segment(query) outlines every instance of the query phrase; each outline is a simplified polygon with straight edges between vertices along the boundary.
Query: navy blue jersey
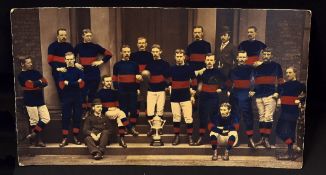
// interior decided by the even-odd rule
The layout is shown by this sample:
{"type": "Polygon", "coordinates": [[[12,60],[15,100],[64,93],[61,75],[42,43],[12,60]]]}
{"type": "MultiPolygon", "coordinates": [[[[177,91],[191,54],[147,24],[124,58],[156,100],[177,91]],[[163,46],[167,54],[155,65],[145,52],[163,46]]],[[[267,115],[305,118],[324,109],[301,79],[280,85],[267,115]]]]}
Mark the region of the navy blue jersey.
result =
{"type": "Polygon", "coordinates": [[[74,50],[71,44],[66,42],[60,42],[56,41],[52,43],[51,43],[48,48],[48,62],[50,65],[52,69],[52,70],[56,70],[56,68],[60,67],[64,67],[66,66],[65,59],[65,53],[69,52],[73,52],[74,50]]]}
{"type": "Polygon", "coordinates": [[[225,85],[226,79],[225,75],[218,69],[214,68],[212,69],[206,69],[202,75],[198,76],[198,80],[202,83],[202,88],[200,94],[201,97],[208,98],[218,98],[218,94],[215,90],[220,89],[225,90],[225,85]]]}
{"type": "Polygon", "coordinates": [[[193,70],[198,70],[203,68],[206,67],[205,60],[205,58],[206,54],[211,53],[211,47],[210,43],[204,40],[196,40],[194,41],[186,47],[186,53],[187,59],[189,64],[193,70]]]}
{"type": "Polygon", "coordinates": [[[146,65],[148,65],[152,60],[153,62],[153,56],[151,52],[145,51],[139,51],[131,53],[130,58],[130,60],[136,62],[138,64],[139,68],[139,72],[141,72],[145,69],[146,65]]]}
{"type": "Polygon", "coordinates": [[[256,40],[245,40],[240,43],[238,47],[239,50],[243,50],[247,52],[248,57],[248,61],[247,59],[246,64],[250,64],[251,65],[256,61],[257,61],[262,50],[266,48],[267,47],[263,42],[256,40]]]}
{"type": "Polygon", "coordinates": [[[67,71],[65,72],[60,72],[59,77],[59,86],[62,90],[64,98],[65,97],[69,97],[73,95],[77,95],[81,93],[81,89],[84,88],[85,84],[84,79],[84,75],[82,71],[75,67],[66,67],[67,71]],[[66,85],[65,86],[64,81],[68,81],[68,85],[66,85]],[[81,80],[79,83],[78,80],[81,79],[81,80]]]}
{"type": "Polygon", "coordinates": [[[214,122],[213,120],[212,122],[214,126],[212,129],[212,131],[220,134],[229,132],[230,131],[236,131],[234,124],[235,124],[239,123],[238,118],[234,116],[231,114],[227,117],[222,117],[219,112],[214,118],[214,122]]]}
{"type": "Polygon", "coordinates": [[[282,70],[281,65],[273,61],[268,61],[264,62],[259,66],[254,69],[255,93],[256,91],[255,96],[259,98],[266,97],[271,95],[274,93],[278,92],[278,88],[277,90],[278,85],[284,83],[282,70]]]}
{"type": "Polygon", "coordinates": [[[197,82],[195,74],[193,70],[190,66],[185,64],[185,65],[178,66],[176,65],[171,67],[169,73],[170,81],[172,89],[170,100],[172,102],[180,102],[189,101],[191,96],[190,93],[190,87],[191,87],[195,90],[194,88],[197,86],[197,82]]]}
{"type": "Polygon", "coordinates": [[[84,68],[85,79],[99,79],[100,77],[100,71],[98,67],[96,66],[91,66],[92,62],[96,61],[98,56],[99,55],[103,55],[102,61],[105,63],[112,57],[112,53],[99,45],[89,42],[91,43],[80,43],[76,46],[74,50],[75,56],[79,58],[79,62],[84,68]]]}
{"type": "Polygon", "coordinates": [[[46,79],[42,76],[40,72],[35,70],[26,70],[28,71],[23,71],[18,75],[18,79],[19,83],[23,88],[24,92],[23,91],[24,102],[26,106],[40,106],[45,104],[44,102],[44,98],[42,88],[46,87],[48,83],[46,79]]]}
{"type": "Polygon", "coordinates": [[[250,89],[253,85],[252,81],[253,79],[253,67],[249,65],[238,65],[238,66],[232,69],[229,74],[229,79],[231,82],[232,93],[233,92],[242,91],[244,90],[249,91],[250,89]]]}
{"type": "Polygon", "coordinates": [[[166,81],[169,75],[168,72],[170,68],[170,67],[169,63],[161,59],[157,60],[154,60],[148,64],[145,68],[146,71],[147,69],[150,73],[149,88],[148,90],[154,92],[160,91],[164,91],[167,86],[167,81],[166,81]]]}
{"type": "Polygon", "coordinates": [[[137,91],[138,88],[139,90],[139,83],[136,79],[136,76],[139,72],[139,68],[136,62],[128,60],[122,60],[114,64],[113,71],[113,77],[112,77],[114,88],[117,89],[122,92],[133,92],[137,91]]]}
{"type": "Polygon", "coordinates": [[[100,99],[102,103],[103,109],[102,113],[103,112],[104,113],[109,109],[107,108],[113,107],[117,107],[119,106],[118,99],[118,94],[117,90],[107,89],[102,88],[97,92],[96,97],[100,99]]]}
{"type": "Polygon", "coordinates": [[[292,81],[288,81],[281,85],[280,88],[280,89],[281,109],[282,113],[286,113],[289,115],[281,115],[281,118],[285,116],[287,116],[288,117],[283,119],[288,120],[292,120],[296,121],[296,120],[299,115],[299,111],[298,104],[295,104],[295,100],[299,100],[302,102],[304,102],[304,98],[300,98],[300,100],[298,96],[302,93],[305,93],[306,89],[305,85],[296,80],[292,81]]]}

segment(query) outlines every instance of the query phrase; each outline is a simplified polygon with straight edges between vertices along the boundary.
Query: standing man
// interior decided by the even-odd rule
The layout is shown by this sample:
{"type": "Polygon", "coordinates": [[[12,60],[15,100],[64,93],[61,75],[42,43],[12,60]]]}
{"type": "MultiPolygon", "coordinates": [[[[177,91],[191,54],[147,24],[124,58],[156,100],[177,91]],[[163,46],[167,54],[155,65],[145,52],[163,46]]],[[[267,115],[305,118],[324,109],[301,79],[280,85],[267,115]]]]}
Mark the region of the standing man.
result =
{"type": "Polygon", "coordinates": [[[82,105],[82,97],[81,99],[82,90],[85,85],[83,72],[79,69],[75,67],[75,58],[73,52],[67,52],[65,55],[66,68],[59,75],[59,86],[62,90],[62,135],[63,139],[59,146],[63,147],[69,144],[67,139],[69,132],[70,123],[71,117],[73,122],[72,128],[73,126],[73,140],[75,144],[80,145],[81,143],[78,138],[78,133],[79,135],[81,125],[82,105]]]}
{"type": "Polygon", "coordinates": [[[286,81],[280,88],[281,114],[277,124],[276,130],[277,136],[283,140],[288,146],[288,151],[275,157],[279,160],[295,160],[298,155],[296,155],[293,149],[293,144],[295,143],[296,127],[298,118],[300,115],[300,107],[303,111],[304,102],[306,100],[303,98],[305,94],[306,89],[304,84],[300,83],[296,78],[296,69],[293,67],[289,67],[286,70],[287,83],[286,81]]]}
{"type": "Polygon", "coordinates": [[[21,60],[22,72],[18,76],[18,80],[19,84],[23,87],[23,95],[24,103],[26,107],[28,113],[31,132],[26,138],[32,141],[36,138],[35,146],[45,147],[45,145],[41,138],[41,134],[45,126],[49,123],[50,119],[49,112],[44,102],[43,88],[47,86],[47,80],[43,77],[39,71],[33,69],[32,57],[27,57],[21,60]]]}
{"type": "MultiPolygon", "coordinates": [[[[162,118],[164,113],[164,108],[166,97],[165,90],[168,86],[167,82],[168,74],[170,67],[169,63],[161,58],[162,50],[160,46],[161,45],[155,44],[152,47],[152,53],[154,60],[145,67],[145,71],[146,69],[150,75],[149,80],[149,89],[147,93],[147,112],[148,120],[152,120],[155,115],[155,110],[157,115],[162,118]]],[[[150,136],[155,132],[151,128],[147,134],[149,136],[150,136]]],[[[160,129],[160,134],[162,134],[162,132],[160,129]]]]}
{"type": "Polygon", "coordinates": [[[220,145],[226,145],[225,149],[223,157],[222,155],[222,160],[227,161],[229,160],[229,152],[237,141],[238,139],[238,134],[235,128],[234,127],[234,117],[231,113],[231,105],[228,103],[222,103],[220,107],[219,108],[219,112],[215,118],[215,120],[213,123],[214,125],[210,133],[210,137],[213,153],[212,158],[215,162],[218,158],[217,146],[220,145]]]}
{"type": "Polygon", "coordinates": [[[197,84],[195,72],[193,70],[190,66],[185,64],[185,51],[182,49],[176,49],[175,53],[176,65],[170,68],[170,74],[171,86],[168,88],[172,89],[171,91],[171,95],[170,99],[172,112],[173,116],[173,124],[175,136],[173,140],[172,145],[178,145],[180,142],[180,135],[179,137],[180,131],[181,117],[183,114],[187,128],[188,140],[188,144],[192,146],[194,142],[192,137],[193,129],[192,104],[196,101],[194,97],[196,91],[192,88],[196,88],[197,84]],[[192,83],[193,87],[190,82],[196,82],[192,83]]]}
{"type": "Polygon", "coordinates": [[[126,115],[123,111],[119,109],[118,94],[117,90],[114,90],[113,87],[112,83],[112,79],[109,75],[104,75],[102,78],[102,84],[103,88],[98,91],[96,97],[100,99],[101,100],[103,109],[102,112],[107,117],[112,120],[116,120],[118,126],[118,130],[120,137],[119,141],[119,145],[123,147],[123,148],[127,148],[127,144],[126,144],[124,139],[125,133],[125,129],[131,130],[131,126],[126,115]]]}
{"type": "Polygon", "coordinates": [[[137,106],[137,96],[140,92],[139,91],[139,81],[143,79],[139,73],[139,68],[136,62],[130,61],[130,56],[131,50],[128,45],[123,45],[121,49],[121,53],[122,59],[114,65],[113,70],[113,84],[114,88],[118,90],[118,96],[120,109],[128,116],[129,114],[129,121],[132,127],[128,132],[137,137],[139,133],[135,130],[135,126],[137,121],[138,116],[137,109],[136,104],[137,106]]]}
{"type": "Polygon", "coordinates": [[[266,48],[267,47],[263,42],[256,40],[257,30],[258,29],[254,26],[250,26],[249,28],[248,26],[248,40],[242,41],[239,46],[238,49],[238,50],[242,50],[246,51],[248,56],[248,61],[247,59],[246,64],[252,65],[257,61],[258,61],[262,50],[266,48]]]}
{"type": "Polygon", "coordinates": [[[86,145],[87,146],[90,153],[96,161],[102,159],[105,152],[106,146],[108,143],[110,134],[111,134],[112,127],[108,117],[105,117],[102,113],[102,105],[100,100],[95,98],[92,104],[92,112],[89,117],[87,117],[84,123],[83,130],[84,135],[86,136],[84,140],[86,145]]]}
{"type": "Polygon", "coordinates": [[[61,102],[61,90],[59,87],[59,75],[61,70],[66,67],[65,60],[65,53],[69,52],[73,52],[73,48],[71,44],[67,42],[67,30],[64,28],[59,28],[57,31],[57,40],[50,44],[48,48],[48,62],[51,67],[52,71],[52,75],[56,86],[57,92],[60,100],[61,102]]]}
{"type": "MultiPolygon", "coordinates": [[[[253,85],[252,81],[253,77],[253,66],[245,64],[248,58],[246,51],[238,51],[237,62],[237,66],[231,70],[229,75],[229,79],[232,85],[230,89],[230,101],[232,108],[232,115],[236,116],[243,119],[245,126],[245,133],[248,137],[248,146],[254,149],[256,148],[253,138],[254,131],[253,130],[254,122],[252,108],[252,99],[249,95],[249,92],[253,85]]],[[[239,125],[234,126],[238,131],[239,125]]]]}
{"type": "Polygon", "coordinates": [[[250,91],[250,95],[256,97],[256,104],[258,109],[259,117],[259,125],[261,137],[260,141],[255,145],[262,145],[267,148],[271,148],[269,141],[269,136],[272,132],[273,116],[275,112],[277,99],[279,98],[278,86],[284,82],[282,70],[281,65],[271,60],[272,56],[272,52],[270,48],[266,48],[263,52],[262,62],[259,66],[254,68],[254,79],[255,83],[254,91],[250,91]]]}
{"type": "Polygon", "coordinates": [[[218,64],[214,67],[222,68],[221,69],[224,74],[224,75],[228,75],[230,71],[233,67],[235,62],[236,56],[236,50],[235,46],[230,42],[231,35],[230,37],[230,32],[229,28],[225,26],[220,36],[221,41],[221,45],[216,48],[216,56],[217,60],[216,64],[218,64]]]}
{"type": "Polygon", "coordinates": [[[108,61],[109,61],[112,56],[111,52],[97,44],[93,43],[92,40],[93,35],[91,30],[89,29],[84,29],[82,35],[83,41],[76,46],[74,51],[77,58],[78,57],[79,58],[79,62],[78,67],[82,68],[84,69],[85,79],[85,87],[83,90],[82,98],[83,100],[83,105],[84,113],[86,114],[90,106],[87,102],[92,102],[94,98],[98,88],[101,79],[99,66],[108,61]],[[100,60],[98,60],[98,55],[102,55],[104,57],[100,60]]]}
{"type": "Polygon", "coordinates": [[[195,145],[202,145],[203,139],[204,136],[206,132],[206,127],[210,132],[210,128],[210,124],[208,128],[208,119],[210,119],[210,123],[213,122],[213,121],[212,117],[216,116],[218,112],[219,100],[220,102],[219,94],[223,91],[221,90],[226,88],[224,86],[226,79],[226,78],[222,72],[216,68],[213,67],[215,63],[215,56],[212,54],[207,54],[206,57],[205,61],[206,65],[206,69],[203,73],[202,75],[198,76],[199,83],[199,87],[198,90],[200,90],[199,97],[199,122],[200,120],[199,132],[200,136],[195,145]]]}
{"type": "MultiPolygon", "coordinates": [[[[142,36],[137,38],[137,43],[138,51],[134,52],[132,52],[130,56],[130,60],[135,62],[138,64],[139,70],[139,75],[143,71],[147,65],[153,61],[153,56],[151,52],[146,51],[147,45],[148,45],[146,37],[142,37],[142,36]]],[[[137,110],[138,116],[142,108],[146,113],[146,107],[147,105],[146,98],[148,87],[148,86],[147,82],[142,81],[141,83],[140,81],[140,93],[137,100],[137,110]]]]}

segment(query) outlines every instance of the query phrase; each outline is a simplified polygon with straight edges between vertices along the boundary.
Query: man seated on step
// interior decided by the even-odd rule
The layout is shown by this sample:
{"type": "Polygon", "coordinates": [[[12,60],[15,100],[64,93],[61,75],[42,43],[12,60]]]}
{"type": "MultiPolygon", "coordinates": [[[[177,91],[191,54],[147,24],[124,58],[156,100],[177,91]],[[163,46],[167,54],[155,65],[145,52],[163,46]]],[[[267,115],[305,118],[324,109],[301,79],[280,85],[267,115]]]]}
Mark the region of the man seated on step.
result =
{"type": "Polygon", "coordinates": [[[131,124],[130,124],[126,115],[123,111],[119,109],[118,94],[117,90],[114,90],[112,84],[112,79],[113,78],[108,75],[104,75],[102,78],[102,88],[97,92],[96,97],[97,98],[101,99],[103,109],[102,112],[107,117],[112,120],[116,120],[118,126],[120,138],[119,141],[119,145],[123,147],[123,148],[127,148],[127,144],[126,144],[124,139],[125,133],[125,129],[131,130],[132,128],[131,124]]]}
{"type": "Polygon", "coordinates": [[[102,159],[105,152],[106,146],[108,143],[111,132],[112,127],[108,117],[105,117],[102,113],[102,105],[101,100],[97,98],[93,100],[91,111],[92,110],[90,115],[85,119],[83,130],[85,137],[84,141],[90,153],[96,161],[102,159]]]}
{"type": "Polygon", "coordinates": [[[229,160],[229,152],[237,141],[238,139],[238,134],[234,126],[234,117],[231,113],[231,105],[228,103],[222,103],[220,107],[220,112],[215,118],[214,116],[215,121],[213,123],[214,125],[210,133],[210,137],[213,153],[212,158],[215,162],[218,158],[217,146],[225,146],[225,151],[223,157],[222,155],[222,159],[226,161],[229,160]]]}

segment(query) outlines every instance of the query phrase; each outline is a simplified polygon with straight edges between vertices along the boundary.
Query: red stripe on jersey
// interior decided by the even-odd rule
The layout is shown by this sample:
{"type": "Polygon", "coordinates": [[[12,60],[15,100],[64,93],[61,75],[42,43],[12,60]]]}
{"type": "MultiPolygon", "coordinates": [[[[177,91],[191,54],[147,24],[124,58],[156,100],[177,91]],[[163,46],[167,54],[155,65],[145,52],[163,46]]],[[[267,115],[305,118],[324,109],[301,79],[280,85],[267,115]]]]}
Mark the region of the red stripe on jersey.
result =
{"type": "Polygon", "coordinates": [[[150,83],[160,83],[165,81],[165,79],[163,75],[154,75],[150,77],[150,83]]]}
{"type": "Polygon", "coordinates": [[[176,89],[189,88],[190,86],[190,82],[188,81],[172,81],[172,89],[176,89]]]}
{"type": "Polygon", "coordinates": [[[236,88],[246,88],[246,89],[250,87],[250,80],[234,80],[233,83],[233,87],[236,88]]]}
{"type": "Polygon", "coordinates": [[[257,56],[249,56],[245,63],[249,65],[253,65],[254,63],[255,62],[259,60],[259,57],[257,56]]]}
{"type": "Polygon", "coordinates": [[[219,87],[220,86],[216,85],[203,84],[202,87],[202,91],[205,92],[211,92],[209,93],[213,92],[217,92],[216,91],[219,87]]]}
{"type": "Polygon", "coordinates": [[[136,81],[136,75],[132,74],[128,74],[130,75],[118,75],[118,82],[123,83],[135,83],[136,81]]]}
{"type": "Polygon", "coordinates": [[[282,96],[281,99],[281,104],[286,105],[298,105],[296,104],[295,104],[295,100],[299,99],[297,98],[299,97],[291,96],[282,96]]]}
{"type": "Polygon", "coordinates": [[[190,61],[200,62],[204,62],[205,60],[206,55],[204,54],[191,54],[190,57],[190,61]]]}
{"type": "Polygon", "coordinates": [[[272,85],[276,83],[276,77],[274,76],[262,76],[255,78],[255,83],[256,85],[263,84],[270,84],[272,85]]]}
{"type": "Polygon", "coordinates": [[[84,66],[85,65],[91,65],[92,63],[93,62],[97,60],[97,58],[95,57],[80,57],[79,60],[80,60],[80,64],[84,66]]]}

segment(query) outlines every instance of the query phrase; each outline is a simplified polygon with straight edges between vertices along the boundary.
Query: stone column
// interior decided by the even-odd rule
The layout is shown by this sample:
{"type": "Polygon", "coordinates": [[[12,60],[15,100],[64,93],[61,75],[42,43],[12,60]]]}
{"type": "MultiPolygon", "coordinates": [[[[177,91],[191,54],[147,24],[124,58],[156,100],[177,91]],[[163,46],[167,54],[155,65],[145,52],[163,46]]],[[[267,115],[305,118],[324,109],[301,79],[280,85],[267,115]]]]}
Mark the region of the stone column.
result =
{"type": "MultiPolygon", "coordinates": [[[[54,42],[56,39],[56,32],[58,28],[62,27],[67,29],[68,36],[69,36],[70,32],[69,13],[69,8],[40,8],[39,11],[40,34],[40,38],[42,58],[42,65],[43,75],[48,79],[49,83],[48,87],[44,89],[45,102],[49,109],[58,109],[60,106],[59,100],[56,89],[55,84],[51,72],[51,68],[48,63],[47,58],[48,47],[50,43],[54,42]]],[[[70,42],[70,38],[68,37],[68,42],[70,42]]]]}

